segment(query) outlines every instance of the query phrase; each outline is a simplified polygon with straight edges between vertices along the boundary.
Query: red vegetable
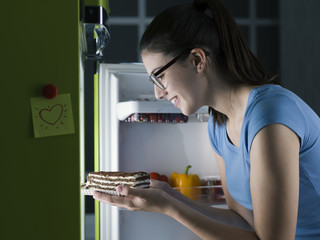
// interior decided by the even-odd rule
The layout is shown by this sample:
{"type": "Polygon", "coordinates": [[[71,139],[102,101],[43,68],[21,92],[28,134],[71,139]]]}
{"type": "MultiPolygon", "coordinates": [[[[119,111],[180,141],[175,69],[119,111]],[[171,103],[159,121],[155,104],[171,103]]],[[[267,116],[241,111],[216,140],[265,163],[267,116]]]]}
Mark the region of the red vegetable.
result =
{"type": "Polygon", "coordinates": [[[160,175],[160,174],[156,172],[152,172],[149,174],[151,179],[154,179],[160,181],[169,182],[169,180],[167,176],[165,175],[160,175]]]}
{"type": "Polygon", "coordinates": [[[160,180],[160,174],[156,172],[152,172],[151,174],[150,172],[150,177],[151,179],[160,180]]]}
{"type": "Polygon", "coordinates": [[[165,175],[161,175],[159,180],[161,181],[168,182],[169,182],[169,180],[167,176],[165,175]]]}

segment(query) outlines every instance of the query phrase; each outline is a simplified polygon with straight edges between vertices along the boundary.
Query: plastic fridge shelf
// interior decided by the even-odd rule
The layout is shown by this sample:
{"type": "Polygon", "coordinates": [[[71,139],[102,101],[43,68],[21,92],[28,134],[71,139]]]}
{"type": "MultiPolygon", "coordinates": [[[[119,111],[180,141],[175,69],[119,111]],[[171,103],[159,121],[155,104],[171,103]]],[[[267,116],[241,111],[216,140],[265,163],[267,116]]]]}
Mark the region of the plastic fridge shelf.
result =
{"type": "Polygon", "coordinates": [[[217,185],[215,186],[200,186],[194,187],[174,188],[174,189],[182,193],[191,199],[195,201],[204,203],[210,205],[225,205],[226,203],[225,197],[221,186],[217,185]]]}
{"type": "MultiPolygon", "coordinates": [[[[117,105],[117,116],[120,121],[123,121],[133,114],[138,113],[154,113],[158,114],[165,113],[170,113],[177,114],[181,113],[180,109],[174,107],[172,103],[165,101],[128,101],[124,102],[119,102],[117,105]]],[[[207,114],[209,108],[205,107],[201,107],[197,112],[197,114],[207,114]]]]}

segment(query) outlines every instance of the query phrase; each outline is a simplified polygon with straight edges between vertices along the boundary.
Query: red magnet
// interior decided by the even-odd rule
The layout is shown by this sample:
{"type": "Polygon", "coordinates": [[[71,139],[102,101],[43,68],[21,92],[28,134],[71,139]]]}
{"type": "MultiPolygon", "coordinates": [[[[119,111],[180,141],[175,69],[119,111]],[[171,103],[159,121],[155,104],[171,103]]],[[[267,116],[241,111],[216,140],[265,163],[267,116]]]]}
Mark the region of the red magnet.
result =
{"type": "Polygon", "coordinates": [[[42,93],[44,97],[48,99],[52,99],[56,97],[58,93],[58,90],[56,86],[52,84],[47,84],[49,85],[44,86],[42,90],[42,93]]]}

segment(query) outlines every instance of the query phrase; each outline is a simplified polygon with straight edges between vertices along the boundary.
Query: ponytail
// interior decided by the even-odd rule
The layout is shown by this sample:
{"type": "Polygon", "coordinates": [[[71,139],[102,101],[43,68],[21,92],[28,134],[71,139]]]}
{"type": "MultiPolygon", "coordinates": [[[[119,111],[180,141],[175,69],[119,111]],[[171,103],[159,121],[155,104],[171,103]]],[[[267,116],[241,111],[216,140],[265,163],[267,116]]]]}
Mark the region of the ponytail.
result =
{"type": "Polygon", "coordinates": [[[218,32],[225,66],[234,76],[239,81],[255,85],[259,85],[267,83],[274,83],[275,77],[271,77],[269,74],[260,62],[254,55],[249,48],[234,19],[224,5],[219,0],[195,0],[194,5],[196,9],[204,12],[207,8],[211,11],[212,17],[218,32]]]}
{"type": "MultiPolygon", "coordinates": [[[[276,76],[271,77],[264,67],[251,51],[239,29],[234,19],[224,5],[217,0],[194,0],[194,7],[201,12],[205,12],[207,9],[211,11],[211,16],[219,34],[220,44],[224,61],[220,65],[233,75],[233,79],[244,83],[248,83],[254,85],[260,85],[270,83],[275,83],[276,76]]],[[[226,120],[226,116],[223,114],[210,107],[209,108],[209,113],[213,115],[214,119],[214,123],[222,124],[226,120]]]]}

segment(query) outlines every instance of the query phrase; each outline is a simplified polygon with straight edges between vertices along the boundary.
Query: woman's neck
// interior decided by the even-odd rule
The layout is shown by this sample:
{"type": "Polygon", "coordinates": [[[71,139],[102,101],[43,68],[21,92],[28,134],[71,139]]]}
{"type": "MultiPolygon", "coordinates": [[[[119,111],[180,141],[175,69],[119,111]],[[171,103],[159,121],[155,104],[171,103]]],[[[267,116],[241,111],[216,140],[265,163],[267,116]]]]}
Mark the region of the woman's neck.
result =
{"type": "Polygon", "coordinates": [[[214,109],[226,115],[228,119],[232,122],[237,122],[241,120],[242,121],[246,108],[249,96],[251,89],[256,86],[245,84],[235,84],[234,81],[226,76],[218,75],[220,74],[215,74],[210,82],[208,90],[208,105],[214,109]]]}

